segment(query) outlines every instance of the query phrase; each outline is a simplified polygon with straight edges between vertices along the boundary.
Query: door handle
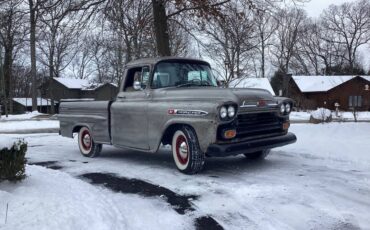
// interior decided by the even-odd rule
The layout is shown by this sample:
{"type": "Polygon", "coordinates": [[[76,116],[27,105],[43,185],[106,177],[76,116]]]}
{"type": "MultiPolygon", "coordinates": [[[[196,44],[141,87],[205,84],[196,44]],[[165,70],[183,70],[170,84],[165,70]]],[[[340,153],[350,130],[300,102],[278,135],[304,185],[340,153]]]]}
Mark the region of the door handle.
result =
{"type": "Polygon", "coordinates": [[[123,99],[127,98],[125,97],[127,96],[118,96],[118,98],[123,99]]]}
{"type": "Polygon", "coordinates": [[[145,94],[148,99],[151,95],[150,93],[149,93],[147,93],[145,94]]]}

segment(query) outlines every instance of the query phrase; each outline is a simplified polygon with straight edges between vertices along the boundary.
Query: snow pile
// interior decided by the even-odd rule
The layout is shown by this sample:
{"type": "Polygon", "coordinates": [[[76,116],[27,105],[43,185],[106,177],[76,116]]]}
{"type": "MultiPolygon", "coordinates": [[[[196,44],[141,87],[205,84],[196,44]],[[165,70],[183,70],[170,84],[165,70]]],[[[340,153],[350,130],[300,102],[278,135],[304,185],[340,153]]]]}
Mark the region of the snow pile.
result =
{"type": "Polygon", "coordinates": [[[4,149],[5,148],[10,149],[14,144],[15,140],[9,137],[4,136],[0,136],[0,150],[4,149]]]}
{"type": "Polygon", "coordinates": [[[35,111],[33,112],[29,112],[24,114],[14,115],[8,115],[8,117],[7,117],[4,115],[1,116],[0,121],[3,120],[7,121],[12,120],[18,120],[33,119],[31,118],[38,116],[38,115],[42,115],[44,114],[37,112],[39,111],[35,111]]]}
{"type": "Polygon", "coordinates": [[[310,114],[314,119],[319,120],[323,120],[325,121],[329,119],[330,117],[331,119],[331,111],[329,109],[323,108],[319,108],[316,110],[311,112],[310,114]]]}

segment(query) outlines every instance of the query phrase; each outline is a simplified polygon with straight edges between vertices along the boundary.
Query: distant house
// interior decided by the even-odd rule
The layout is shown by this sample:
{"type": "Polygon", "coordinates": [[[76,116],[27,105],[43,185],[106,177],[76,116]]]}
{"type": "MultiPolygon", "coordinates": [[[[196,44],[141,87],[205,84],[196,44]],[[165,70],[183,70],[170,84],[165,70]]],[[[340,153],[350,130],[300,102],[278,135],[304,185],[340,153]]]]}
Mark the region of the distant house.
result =
{"type": "Polygon", "coordinates": [[[342,110],[352,110],[355,106],[358,111],[370,111],[370,92],[369,88],[370,82],[370,76],[292,76],[292,78],[289,82],[290,84],[288,96],[293,98],[296,102],[297,107],[304,109],[315,109],[318,107],[322,107],[335,110],[337,105],[342,110]]]}
{"type": "Polygon", "coordinates": [[[249,88],[264,89],[268,91],[273,95],[275,96],[275,93],[270,83],[269,79],[265,78],[239,78],[241,79],[236,79],[230,82],[229,85],[230,88],[249,88]]]}
{"type": "MultiPolygon", "coordinates": [[[[22,114],[28,111],[29,112],[33,111],[32,110],[32,98],[13,98],[13,113],[16,114],[22,114]]],[[[49,111],[50,111],[51,104],[50,100],[42,98],[37,98],[37,110],[42,113],[46,113],[49,111]]]]}
{"type": "Polygon", "coordinates": [[[53,78],[50,86],[45,84],[42,88],[49,89],[45,91],[45,97],[50,98],[50,90],[52,90],[54,99],[58,101],[65,99],[83,99],[90,98],[96,100],[110,100],[114,99],[118,92],[118,86],[114,84],[110,83],[92,84],[88,82],[88,80],[83,79],[61,78],[53,78]]]}
{"type": "Polygon", "coordinates": [[[81,98],[93,98],[96,100],[113,100],[117,95],[118,91],[118,87],[116,84],[110,83],[103,83],[99,84],[92,84],[88,87],[83,88],[81,91],[81,98]]]}

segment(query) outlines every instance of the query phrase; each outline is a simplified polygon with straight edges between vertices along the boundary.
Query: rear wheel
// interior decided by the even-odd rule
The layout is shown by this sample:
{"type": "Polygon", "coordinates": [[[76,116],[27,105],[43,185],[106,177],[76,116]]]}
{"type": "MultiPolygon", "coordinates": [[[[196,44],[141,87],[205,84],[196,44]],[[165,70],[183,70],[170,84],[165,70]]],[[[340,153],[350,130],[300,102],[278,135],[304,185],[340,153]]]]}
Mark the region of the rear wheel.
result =
{"type": "Polygon", "coordinates": [[[195,132],[192,128],[187,126],[183,126],[183,127],[175,132],[172,139],[172,150],[174,161],[179,171],[186,174],[194,174],[202,170],[204,165],[205,159],[205,154],[201,151],[197,137],[195,132]]]}
{"type": "Polygon", "coordinates": [[[262,160],[266,158],[270,152],[270,149],[265,149],[267,150],[256,151],[258,152],[248,153],[244,154],[247,159],[252,160],[262,160]]]}
{"type": "Polygon", "coordinates": [[[94,142],[93,138],[92,138],[90,130],[86,127],[82,127],[79,132],[78,141],[80,151],[83,156],[87,157],[91,157],[91,158],[99,156],[100,153],[102,149],[102,144],[98,144],[94,142]]]}

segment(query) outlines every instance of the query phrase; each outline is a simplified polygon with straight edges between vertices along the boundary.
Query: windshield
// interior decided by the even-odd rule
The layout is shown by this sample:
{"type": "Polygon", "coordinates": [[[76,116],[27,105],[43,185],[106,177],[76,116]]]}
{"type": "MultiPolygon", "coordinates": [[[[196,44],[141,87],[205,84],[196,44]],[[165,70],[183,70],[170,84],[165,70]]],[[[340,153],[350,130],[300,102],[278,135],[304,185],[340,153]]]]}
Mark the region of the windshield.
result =
{"type": "Polygon", "coordinates": [[[176,87],[199,86],[217,86],[217,82],[215,78],[214,78],[208,65],[197,63],[192,63],[170,62],[162,62],[158,64],[157,63],[154,73],[152,85],[152,88],[176,87]]]}

